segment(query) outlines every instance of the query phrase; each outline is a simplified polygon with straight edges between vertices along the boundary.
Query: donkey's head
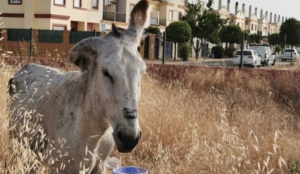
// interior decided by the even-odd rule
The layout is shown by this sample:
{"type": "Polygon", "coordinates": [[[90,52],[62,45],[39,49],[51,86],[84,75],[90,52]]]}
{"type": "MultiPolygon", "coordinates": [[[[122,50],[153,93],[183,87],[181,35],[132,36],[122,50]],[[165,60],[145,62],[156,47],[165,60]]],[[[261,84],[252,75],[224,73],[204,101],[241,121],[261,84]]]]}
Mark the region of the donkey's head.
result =
{"type": "Polygon", "coordinates": [[[146,0],[141,0],[131,12],[131,18],[129,28],[123,31],[118,31],[116,27],[113,25],[111,33],[103,37],[97,38],[89,38],[82,41],[75,46],[70,52],[69,60],[82,69],[83,77],[85,76],[92,81],[92,88],[88,88],[93,91],[93,103],[100,113],[97,114],[106,116],[113,128],[113,137],[118,150],[121,152],[131,152],[138,143],[142,135],[138,120],[138,103],[141,93],[141,78],[146,69],[146,65],[140,56],[137,47],[144,29],[145,23],[148,17],[149,7],[149,2],[146,0]]]}

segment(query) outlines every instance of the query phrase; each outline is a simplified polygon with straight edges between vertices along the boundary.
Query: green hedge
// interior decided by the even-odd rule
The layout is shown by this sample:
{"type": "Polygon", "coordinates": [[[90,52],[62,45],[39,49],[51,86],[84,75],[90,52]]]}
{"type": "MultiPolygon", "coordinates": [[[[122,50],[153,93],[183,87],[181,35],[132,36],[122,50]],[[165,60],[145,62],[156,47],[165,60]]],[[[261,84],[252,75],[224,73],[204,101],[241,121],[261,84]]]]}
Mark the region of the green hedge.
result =
{"type": "Polygon", "coordinates": [[[187,61],[190,55],[191,51],[191,45],[188,43],[183,43],[179,45],[178,51],[179,55],[182,59],[183,61],[187,61]]]}
{"type": "Polygon", "coordinates": [[[214,54],[214,58],[223,58],[224,56],[224,50],[222,46],[214,46],[212,49],[212,53],[214,54]]]}

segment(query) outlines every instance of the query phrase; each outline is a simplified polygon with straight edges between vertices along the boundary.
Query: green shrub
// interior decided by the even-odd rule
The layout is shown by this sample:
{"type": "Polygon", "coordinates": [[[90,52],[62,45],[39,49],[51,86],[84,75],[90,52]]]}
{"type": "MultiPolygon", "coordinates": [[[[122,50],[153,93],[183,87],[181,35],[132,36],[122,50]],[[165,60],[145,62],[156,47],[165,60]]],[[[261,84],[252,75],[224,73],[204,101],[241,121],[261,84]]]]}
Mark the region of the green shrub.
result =
{"type": "Polygon", "coordinates": [[[191,45],[188,43],[182,43],[184,44],[180,44],[178,50],[179,57],[181,57],[183,61],[187,61],[190,55],[191,51],[191,45]]]}
{"type": "Polygon", "coordinates": [[[282,47],[280,45],[276,45],[275,49],[275,53],[280,53],[282,51],[282,47]]]}
{"type": "Polygon", "coordinates": [[[214,46],[212,49],[212,53],[213,53],[215,58],[223,58],[224,56],[224,50],[222,46],[214,46]]]}
{"type": "Polygon", "coordinates": [[[234,57],[235,48],[226,48],[225,51],[225,57],[232,58],[234,57]]]}
{"type": "Polygon", "coordinates": [[[153,27],[149,26],[149,27],[145,29],[146,34],[147,33],[156,34],[160,34],[160,29],[157,27],[153,27]]]}

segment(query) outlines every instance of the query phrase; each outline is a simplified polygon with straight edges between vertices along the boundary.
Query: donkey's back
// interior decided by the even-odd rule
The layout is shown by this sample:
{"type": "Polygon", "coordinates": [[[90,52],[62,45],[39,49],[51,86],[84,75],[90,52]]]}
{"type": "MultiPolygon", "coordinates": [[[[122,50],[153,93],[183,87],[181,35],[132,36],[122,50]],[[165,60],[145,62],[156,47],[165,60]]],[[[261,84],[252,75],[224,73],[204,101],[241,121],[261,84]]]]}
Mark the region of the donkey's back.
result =
{"type": "Polygon", "coordinates": [[[13,107],[19,102],[29,98],[34,101],[37,102],[43,98],[47,98],[47,95],[51,94],[59,86],[63,84],[67,81],[77,76],[79,74],[75,72],[71,72],[64,74],[57,69],[41,65],[33,64],[27,64],[18,71],[9,81],[9,93],[12,98],[13,96],[12,105],[13,107]],[[13,97],[16,95],[17,93],[17,97],[13,97]]]}

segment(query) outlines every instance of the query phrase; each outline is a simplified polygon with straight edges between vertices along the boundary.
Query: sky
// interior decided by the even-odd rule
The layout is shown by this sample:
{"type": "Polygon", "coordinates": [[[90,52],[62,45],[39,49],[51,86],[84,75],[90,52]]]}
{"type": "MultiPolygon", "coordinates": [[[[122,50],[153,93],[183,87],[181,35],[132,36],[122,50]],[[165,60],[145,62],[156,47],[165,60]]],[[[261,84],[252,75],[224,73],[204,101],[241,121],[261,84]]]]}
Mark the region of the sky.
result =
{"type": "MultiPolygon", "coordinates": [[[[244,2],[246,11],[245,16],[248,17],[249,11],[249,7],[251,4],[252,8],[252,15],[254,12],[255,7],[257,7],[257,13],[259,19],[260,17],[260,13],[261,9],[263,9],[263,13],[264,15],[267,10],[268,12],[268,19],[270,18],[270,14],[272,11],[273,17],[273,21],[274,19],[274,14],[280,15],[282,20],[282,16],[289,18],[291,18],[292,17],[298,19],[296,20],[300,20],[300,0],[248,0],[230,0],[230,13],[234,13],[235,9],[235,3],[238,2],[238,10],[242,10],[242,5],[244,2]]],[[[213,9],[218,9],[219,5],[219,0],[214,0],[213,9]]],[[[222,6],[226,6],[227,8],[227,0],[222,0],[222,6]]],[[[188,0],[191,2],[195,2],[199,0],[188,0]]],[[[200,0],[203,1],[208,2],[208,0],[200,0]]]]}

